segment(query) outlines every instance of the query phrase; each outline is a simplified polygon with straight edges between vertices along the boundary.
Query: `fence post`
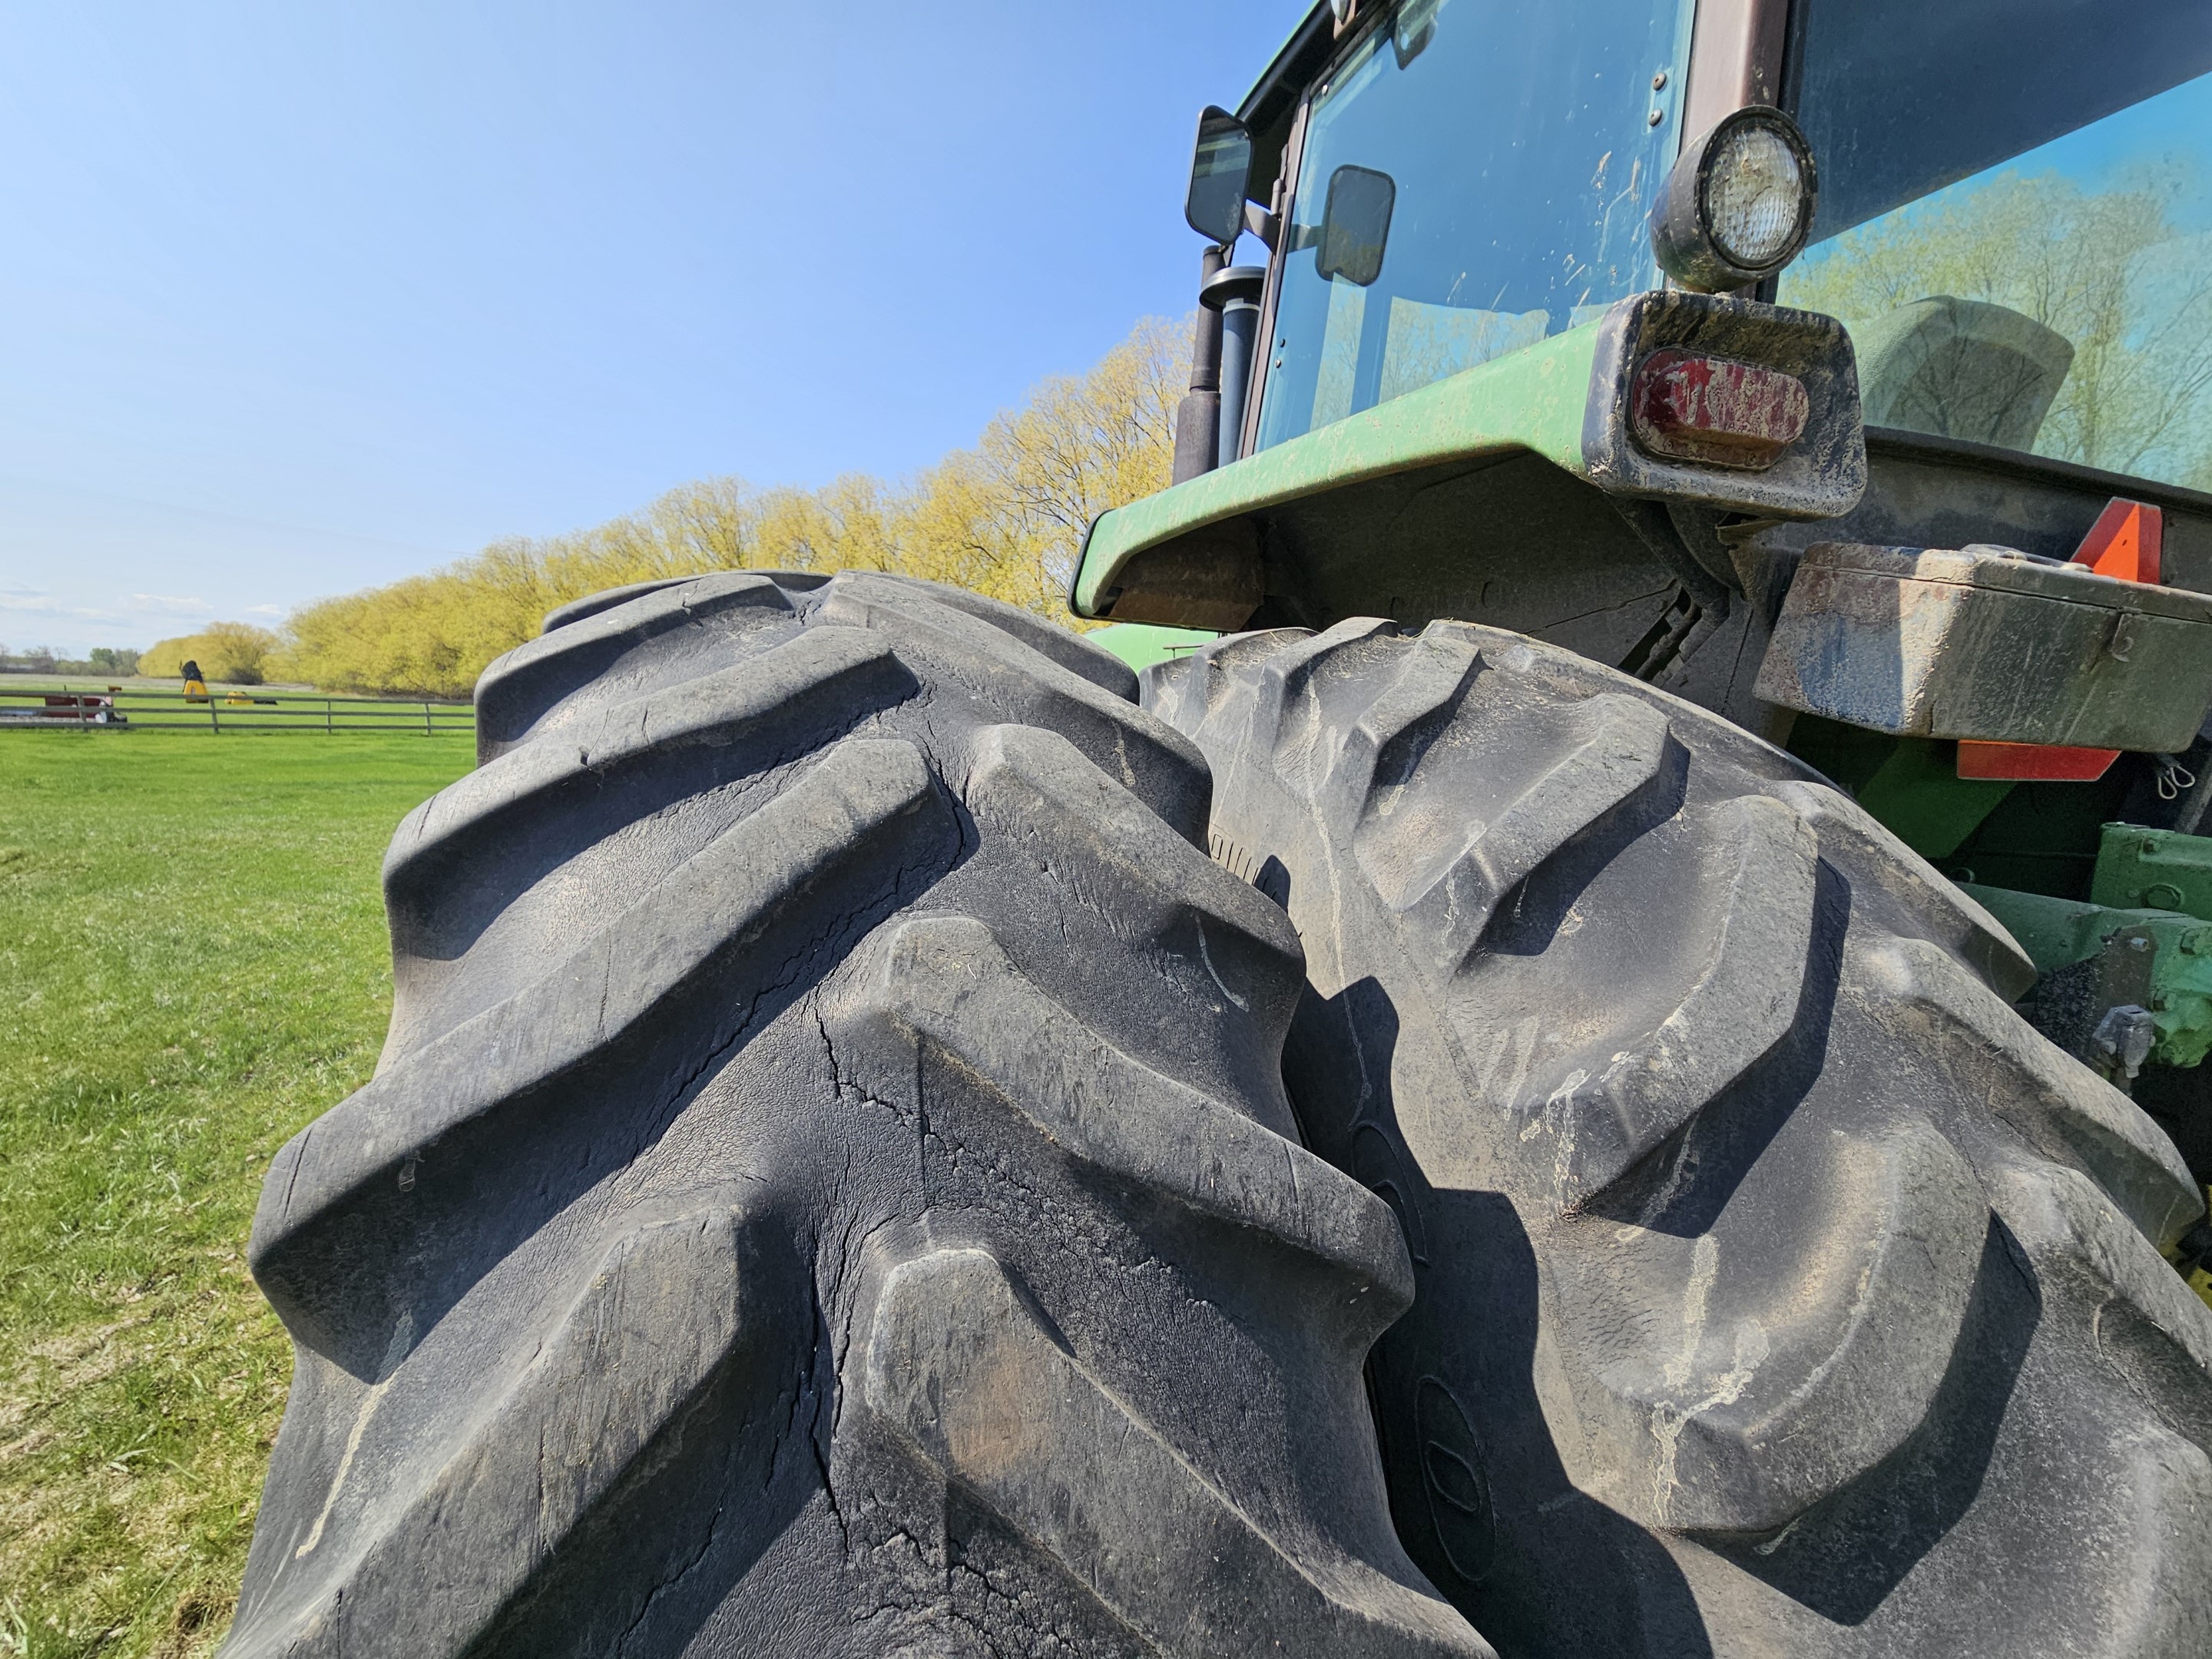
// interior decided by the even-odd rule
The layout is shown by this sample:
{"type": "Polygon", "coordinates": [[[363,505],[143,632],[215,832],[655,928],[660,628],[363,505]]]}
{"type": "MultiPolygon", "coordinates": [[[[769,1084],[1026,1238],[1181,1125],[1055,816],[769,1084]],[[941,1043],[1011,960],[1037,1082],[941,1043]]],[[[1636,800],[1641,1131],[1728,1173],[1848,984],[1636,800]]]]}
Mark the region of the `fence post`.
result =
{"type": "Polygon", "coordinates": [[[210,720],[211,732],[219,732],[220,727],[217,709],[217,697],[210,687],[208,695],[208,705],[210,720]]]}
{"type": "Polygon", "coordinates": [[[325,698],[326,734],[334,734],[334,725],[331,700],[325,698]]]}
{"type": "Polygon", "coordinates": [[[425,735],[434,735],[431,715],[431,708],[428,702],[425,702],[422,706],[425,725],[425,735]]]}

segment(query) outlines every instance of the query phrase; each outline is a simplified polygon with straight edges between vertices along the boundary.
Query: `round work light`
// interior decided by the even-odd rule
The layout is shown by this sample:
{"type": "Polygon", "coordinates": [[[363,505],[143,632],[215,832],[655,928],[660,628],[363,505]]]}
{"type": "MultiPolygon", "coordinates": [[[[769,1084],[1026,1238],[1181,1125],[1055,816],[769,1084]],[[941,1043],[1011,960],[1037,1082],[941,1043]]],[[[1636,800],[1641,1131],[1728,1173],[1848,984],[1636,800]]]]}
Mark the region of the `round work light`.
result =
{"type": "Polygon", "coordinates": [[[1662,270],[1691,290],[1716,292],[1747,286],[1778,271],[1802,248],[1812,225],[1818,192],[1811,149],[1794,122],[1779,110],[1755,106],[1736,110],[1685,150],[1668,179],[1650,219],[1655,254],[1662,270]]]}

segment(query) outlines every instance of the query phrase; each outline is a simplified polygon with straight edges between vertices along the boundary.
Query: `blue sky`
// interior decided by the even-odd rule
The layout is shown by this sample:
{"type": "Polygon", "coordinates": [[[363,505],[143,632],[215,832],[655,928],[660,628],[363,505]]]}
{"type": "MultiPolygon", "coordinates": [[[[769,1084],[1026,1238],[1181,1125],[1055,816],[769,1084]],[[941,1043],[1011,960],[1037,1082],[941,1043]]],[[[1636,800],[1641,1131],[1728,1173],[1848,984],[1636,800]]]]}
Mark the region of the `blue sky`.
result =
{"type": "Polygon", "coordinates": [[[686,478],[728,471],[763,483],[817,483],[850,468],[899,475],[965,441],[1042,375],[1085,368],[1146,313],[1181,316],[1192,301],[1199,240],[1180,223],[1181,190],[1197,108],[1235,100],[1305,9],[1299,0],[773,7],[742,0],[582,5],[465,0],[175,4],[0,1],[0,641],[80,652],[95,644],[143,645],[220,617],[271,621],[301,601],[422,569],[509,533],[547,533],[605,520],[686,478]]]}

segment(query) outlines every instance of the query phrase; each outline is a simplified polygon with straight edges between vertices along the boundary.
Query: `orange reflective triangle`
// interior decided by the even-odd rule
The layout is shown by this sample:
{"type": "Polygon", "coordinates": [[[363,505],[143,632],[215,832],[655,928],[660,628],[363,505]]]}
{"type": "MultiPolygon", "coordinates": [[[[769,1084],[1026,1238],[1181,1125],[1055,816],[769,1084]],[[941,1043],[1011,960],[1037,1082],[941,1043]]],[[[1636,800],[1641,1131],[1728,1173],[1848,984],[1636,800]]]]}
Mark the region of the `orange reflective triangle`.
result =
{"type": "Polygon", "coordinates": [[[2072,562],[2084,564],[2098,574],[2142,583],[2158,584],[2161,580],[2162,513],[2154,506],[2116,497],[2110,501],[2075,552],[2072,562]]]}

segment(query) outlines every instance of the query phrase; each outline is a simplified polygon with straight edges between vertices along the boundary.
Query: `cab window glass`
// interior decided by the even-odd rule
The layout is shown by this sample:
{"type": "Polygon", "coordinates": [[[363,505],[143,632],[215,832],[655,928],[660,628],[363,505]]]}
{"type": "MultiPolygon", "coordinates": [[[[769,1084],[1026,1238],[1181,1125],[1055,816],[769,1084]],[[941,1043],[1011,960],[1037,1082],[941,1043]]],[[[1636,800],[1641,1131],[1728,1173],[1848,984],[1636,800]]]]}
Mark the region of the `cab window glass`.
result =
{"type": "Polygon", "coordinates": [[[1679,94],[1691,8],[1680,0],[1592,0],[1572,7],[1496,0],[1410,0],[1357,46],[1310,100],[1260,414],[1260,446],[1280,442],[1570,327],[1618,299],[1656,283],[1644,218],[1678,145],[1679,94]],[[1359,225],[1331,227],[1325,222],[1334,183],[1336,199],[1361,206],[1359,225]],[[1389,203],[1379,262],[1365,258],[1379,202],[1389,203]]]}
{"type": "MultiPolygon", "coordinates": [[[[1999,446],[2166,482],[2212,489],[2212,76],[2199,76],[1960,179],[1937,157],[1914,161],[1895,143],[1881,149],[1879,185],[1856,185],[1851,168],[1871,153],[1847,145],[1821,155],[1824,236],[1780,280],[1780,301],[1839,316],[1854,335],[1868,423],[1999,446]],[[1836,223],[1897,193],[1900,180],[1941,179],[1957,179],[1835,231],[1836,223]],[[1831,211],[1828,175],[1833,171],[1844,205],[1831,211]]],[[[1837,125],[1820,114],[1818,79],[1808,78],[1808,133],[1837,125]]]]}

